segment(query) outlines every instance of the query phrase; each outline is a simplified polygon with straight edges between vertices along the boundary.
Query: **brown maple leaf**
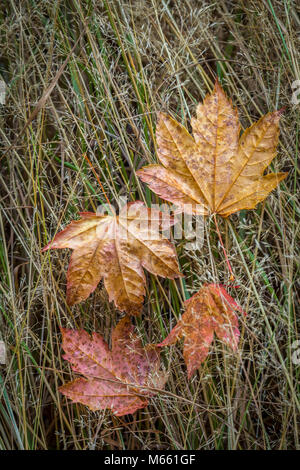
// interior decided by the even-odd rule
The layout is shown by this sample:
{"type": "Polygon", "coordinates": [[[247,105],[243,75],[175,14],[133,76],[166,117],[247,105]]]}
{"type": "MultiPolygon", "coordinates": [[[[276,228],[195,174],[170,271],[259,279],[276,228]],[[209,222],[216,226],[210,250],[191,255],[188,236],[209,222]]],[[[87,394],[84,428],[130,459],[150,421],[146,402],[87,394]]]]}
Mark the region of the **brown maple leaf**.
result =
{"type": "Polygon", "coordinates": [[[223,341],[236,351],[238,345],[239,339],[238,319],[234,312],[237,311],[244,313],[241,308],[227,292],[223,286],[218,284],[206,284],[198,292],[185,302],[185,311],[182,317],[162,343],[158,344],[159,347],[165,346],[173,344],[182,337],[185,337],[183,354],[188,372],[189,379],[206,358],[215,333],[219,339],[223,341]]]}
{"type": "Polygon", "coordinates": [[[139,314],[145,293],[145,276],[143,268],[153,274],[173,279],[180,276],[175,247],[159,232],[174,224],[174,219],[167,214],[154,209],[148,209],[140,200],[128,204],[122,208],[119,215],[98,215],[94,213],[81,213],[81,220],[73,221],[50,242],[43,250],[58,248],[72,248],[73,250],[67,274],[67,302],[71,305],[77,304],[88,297],[95,289],[102,277],[110,299],[120,310],[124,310],[131,314],[139,314]]]}
{"type": "Polygon", "coordinates": [[[149,345],[143,348],[140,340],[133,332],[133,327],[127,315],[117,325],[112,334],[112,349],[110,350],[100,334],[94,332],[91,337],[85,330],[62,329],[62,335],[63,341],[62,346],[65,352],[64,358],[71,363],[73,371],[84,376],[62,386],[59,390],[74,402],[78,402],[88,406],[92,410],[110,409],[119,417],[145,407],[148,403],[148,398],[156,394],[158,389],[162,389],[166,381],[166,374],[160,370],[160,361],[159,348],[154,345],[149,345]]]}
{"type": "Polygon", "coordinates": [[[219,214],[224,217],[243,209],[251,209],[261,202],[288,173],[271,173],[264,176],[263,173],[275,156],[279,133],[279,121],[282,111],[269,112],[244,132],[239,139],[240,127],[237,110],[233,108],[232,103],[226,96],[217,80],[214,89],[197,108],[197,117],[192,119],[193,138],[181,124],[167,115],[160,113],[156,133],[159,159],[162,165],[151,165],[144,167],[137,172],[142,181],[146,182],[153,191],[161,197],[173,203],[186,212],[202,215],[219,214]]]}

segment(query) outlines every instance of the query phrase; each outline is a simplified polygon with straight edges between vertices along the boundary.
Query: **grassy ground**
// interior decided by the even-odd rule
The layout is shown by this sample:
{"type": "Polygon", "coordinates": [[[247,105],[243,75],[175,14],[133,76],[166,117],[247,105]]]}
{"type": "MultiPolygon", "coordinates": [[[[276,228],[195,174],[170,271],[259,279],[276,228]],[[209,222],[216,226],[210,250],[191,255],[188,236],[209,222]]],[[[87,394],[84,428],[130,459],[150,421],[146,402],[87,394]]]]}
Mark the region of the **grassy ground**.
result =
{"type": "MultiPolygon", "coordinates": [[[[299,203],[297,197],[299,106],[291,103],[293,81],[299,78],[299,20],[296,1],[282,0],[217,1],[177,0],[69,0],[12,0],[1,2],[1,45],[0,72],[7,85],[6,103],[1,105],[0,246],[0,338],[7,344],[7,365],[0,365],[0,449],[299,449],[299,365],[292,363],[293,343],[298,339],[299,319],[295,310],[299,302],[299,258],[296,252],[299,239],[299,203]],[[216,340],[209,358],[193,379],[188,383],[180,344],[163,351],[163,361],[170,375],[166,390],[172,393],[155,396],[147,408],[129,416],[117,418],[106,412],[91,412],[83,406],[72,404],[58,392],[58,386],[70,378],[70,369],[61,356],[59,325],[101,331],[107,340],[120,315],[109,302],[102,284],[87,301],[73,308],[67,307],[65,299],[66,271],[70,254],[69,250],[41,254],[41,248],[81,210],[93,210],[106,199],[83,155],[92,161],[110,201],[114,204],[120,196],[154,202],[156,197],[138,181],[134,172],[144,164],[156,161],[155,136],[156,112],[161,109],[171,113],[187,125],[196,105],[212,87],[217,74],[236,105],[244,128],[267,112],[285,106],[278,155],[271,166],[273,170],[288,171],[289,175],[265,202],[252,211],[238,213],[219,223],[239,288],[230,290],[247,312],[247,317],[240,319],[242,334],[239,353],[235,355],[216,340]]],[[[228,273],[213,221],[206,219],[204,245],[200,250],[188,251],[183,240],[177,243],[180,264],[186,275],[183,283],[147,277],[148,289],[142,318],[135,322],[145,342],[156,342],[165,337],[182,311],[182,302],[205,282],[228,282],[228,273]]]]}

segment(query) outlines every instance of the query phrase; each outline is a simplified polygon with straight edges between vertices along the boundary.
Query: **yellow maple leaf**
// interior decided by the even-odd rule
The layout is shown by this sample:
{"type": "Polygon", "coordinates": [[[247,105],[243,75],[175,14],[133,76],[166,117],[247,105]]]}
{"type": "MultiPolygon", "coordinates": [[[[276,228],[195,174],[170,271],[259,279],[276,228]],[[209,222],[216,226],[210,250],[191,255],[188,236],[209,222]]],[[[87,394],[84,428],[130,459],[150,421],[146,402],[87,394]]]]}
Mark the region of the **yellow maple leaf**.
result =
{"type": "Polygon", "coordinates": [[[162,165],[155,164],[144,167],[136,173],[159,196],[173,203],[186,212],[203,215],[218,214],[225,217],[242,209],[252,209],[260,202],[286,177],[287,173],[271,173],[264,175],[265,170],[275,156],[279,133],[279,121],[282,111],[269,112],[244,132],[240,138],[240,126],[237,111],[232,104],[217,80],[214,89],[197,107],[197,117],[191,120],[193,138],[186,128],[168,115],[160,113],[156,133],[159,159],[162,165]]]}
{"type": "Polygon", "coordinates": [[[70,223],[64,230],[58,233],[50,243],[41,250],[69,248],[74,249],[70,262],[67,274],[67,304],[73,305],[85,300],[96,288],[102,278],[110,299],[114,301],[116,307],[133,315],[138,315],[142,307],[146,281],[143,268],[156,275],[172,279],[182,276],[179,270],[175,246],[159,232],[174,224],[174,219],[167,214],[154,209],[149,209],[140,200],[128,204],[122,208],[119,215],[99,215],[95,213],[81,213],[81,219],[70,223]]]}

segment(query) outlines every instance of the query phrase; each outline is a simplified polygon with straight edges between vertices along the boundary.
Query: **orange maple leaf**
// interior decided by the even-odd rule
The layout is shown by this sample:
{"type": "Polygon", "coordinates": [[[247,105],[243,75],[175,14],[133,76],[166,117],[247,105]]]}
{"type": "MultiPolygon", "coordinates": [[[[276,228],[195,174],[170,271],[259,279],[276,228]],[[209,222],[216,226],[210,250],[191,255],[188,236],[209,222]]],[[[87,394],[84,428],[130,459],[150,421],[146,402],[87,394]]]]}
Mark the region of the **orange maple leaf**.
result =
{"type": "Polygon", "coordinates": [[[110,299],[120,309],[136,315],[140,313],[145,293],[145,276],[143,268],[156,275],[173,279],[181,276],[179,269],[175,247],[159,232],[174,224],[174,219],[167,214],[154,209],[149,209],[140,200],[128,204],[121,209],[119,216],[101,215],[94,213],[81,213],[81,220],[73,221],[50,242],[43,250],[58,248],[70,248],[74,250],[71,258],[67,274],[67,303],[73,305],[87,298],[95,290],[102,277],[110,299]]]}
{"type": "Polygon", "coordinates": [[[159,159],[162,165],[155,164],[144,167],[137,172],[142,181],[146,182],[152,190],[161,197],[173,203],[186,212],[202,215],[219,214],[224,217],[243,209],[251,209],[261,202],[288,173],[271,173],[264,176],[263,173],[275,156],[279,133],[279,121],[282,111],[269,112],[244,132],[239,139],[240,127],[237,110],[233,108],[232,103],[226,96],[217,80],[214,89],[197,108],[197,117],[192,119],[193,138],[185,127],[167,115],[160,113],[156,133],[159,159]]]}
{"type": "Polygon", "coordinates": [[[198,292],[185,302],[185,311],[180,320],[163,342],[158,344],[159,347],[165,346],[173,344],[182,337],[185,337],[183,354],[188,372],[189,379],[206,358],[215,333],[219,339],[223,341],[227,344],[236,352],[239,340],[238,318],[233,311],[237,311],[244,313],[242,309],[226,291],[222,285],[216,284],[206,284],[198,292]]]}
{"type": "Polygon", "coordinates": [[[85,330],[62,329],[62,335],[63,341],[62,346],[65,352],[64,359],[70,362],[74,372],[81,374],[86,378],[79,378],[60,387],[60,392],[75,402],[81,403],[93,410],[111,409],[119,417],[145,407],[148,403],[148,398],[155,395],[158,390],[164,387],[166,380],[166,374],[160,370],[160,359],[159,348],[154,345],[149,345],[143,348],[140,340],[133,332],[133,327],[127,315],[117,325],[112,334],[112,349],[110,350],[100,334],[94,332],[91,337],[85,330]]]}

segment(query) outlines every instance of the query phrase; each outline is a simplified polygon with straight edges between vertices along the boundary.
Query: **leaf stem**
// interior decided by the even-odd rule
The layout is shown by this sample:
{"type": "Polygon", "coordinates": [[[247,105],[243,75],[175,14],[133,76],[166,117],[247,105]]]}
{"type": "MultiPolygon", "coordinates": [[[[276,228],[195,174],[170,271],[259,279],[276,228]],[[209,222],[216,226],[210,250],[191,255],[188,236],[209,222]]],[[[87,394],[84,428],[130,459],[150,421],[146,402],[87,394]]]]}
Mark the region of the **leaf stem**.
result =
{"type": "Polygon", "coordinates": [[[112,210],[113,214],[114,212],[113,208],[109,200],[102,184],[99,177],[92,164],[87,155],[84,152],[83,156],[88,163],[93,172],[96,179],[99,184],[104,195],[109,205],[112,210]]]}

